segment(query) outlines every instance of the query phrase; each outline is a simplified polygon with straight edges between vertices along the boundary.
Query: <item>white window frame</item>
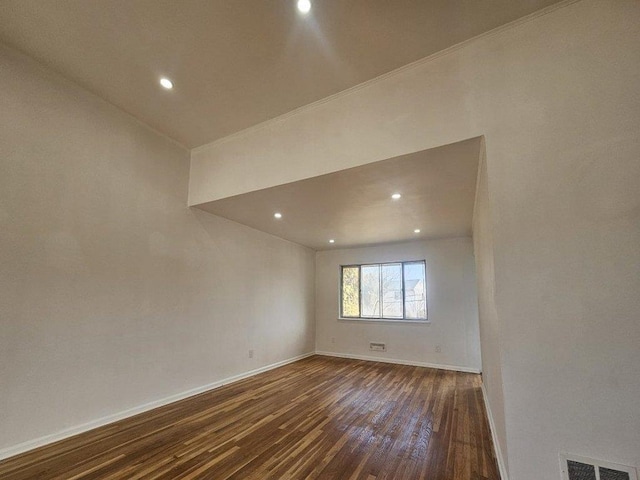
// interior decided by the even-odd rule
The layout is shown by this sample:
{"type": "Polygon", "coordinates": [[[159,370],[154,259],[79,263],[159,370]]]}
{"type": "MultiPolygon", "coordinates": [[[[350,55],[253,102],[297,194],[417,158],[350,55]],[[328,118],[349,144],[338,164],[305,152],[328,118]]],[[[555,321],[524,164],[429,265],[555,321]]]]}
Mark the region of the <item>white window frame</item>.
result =
{"type": "Polygon", "coordinates": [[[427,269],[426,260],[408,260],[410,261],[376,262],[357,264],[350,264],[340,265],[339,274],[339,295],[338,318],[342,320],[373,322],[393,322],[424,323],[429,323],[427,288],[427,269]],[[381,267],[385,265],[401,265],[402,297],[402,317],[383,317],[383,312],[382,303],[380,306],[380,317],[372,317],[362,316],[362,303],[363,299],[362,292],[362,267],[373,266],[377,266],[381,267]],[[405,264],[422,263],[425,272],[424,283],[425,318],[406,318],[405,264]],[[343,284],[344,276],[343,272],[345,268],[357,268],[359,269],[358,281],[359,309],[360,316],[345,316],[343,312],[343,284]]]}

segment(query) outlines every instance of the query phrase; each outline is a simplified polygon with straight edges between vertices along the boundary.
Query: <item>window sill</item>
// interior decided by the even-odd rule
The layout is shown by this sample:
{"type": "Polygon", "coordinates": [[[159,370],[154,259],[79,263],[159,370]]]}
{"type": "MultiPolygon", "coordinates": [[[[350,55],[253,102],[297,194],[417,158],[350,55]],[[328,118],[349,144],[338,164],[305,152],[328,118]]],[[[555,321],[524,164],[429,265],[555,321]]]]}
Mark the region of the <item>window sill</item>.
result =
{"type": "Polygon", "coordinates": [[[338,316],[338,321],[352,322],[367,323],[389,323],[394,324],[398,323],[421,324],[429,324],[432,322],[427,319],[390,319],[368,318],[339,317],[338,316]]]}

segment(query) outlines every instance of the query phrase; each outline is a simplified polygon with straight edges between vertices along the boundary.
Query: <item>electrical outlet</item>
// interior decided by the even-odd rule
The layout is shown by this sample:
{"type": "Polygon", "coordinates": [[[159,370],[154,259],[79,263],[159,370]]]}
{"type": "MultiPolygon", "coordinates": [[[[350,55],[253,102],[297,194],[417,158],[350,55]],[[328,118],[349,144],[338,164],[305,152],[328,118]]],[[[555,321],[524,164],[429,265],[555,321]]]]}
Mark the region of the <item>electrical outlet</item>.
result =
{"type": "Polygon", "coordinates": [[[249,358],[253,358],[254,356],[254,350],[250,349],[248,354],[249,356],[249,358]]]}
{"type": "Polygon", "coordinates": [[[441,346],[439,345],[438,344],[435,348],[436,353],[441,353],[441,346]]]}

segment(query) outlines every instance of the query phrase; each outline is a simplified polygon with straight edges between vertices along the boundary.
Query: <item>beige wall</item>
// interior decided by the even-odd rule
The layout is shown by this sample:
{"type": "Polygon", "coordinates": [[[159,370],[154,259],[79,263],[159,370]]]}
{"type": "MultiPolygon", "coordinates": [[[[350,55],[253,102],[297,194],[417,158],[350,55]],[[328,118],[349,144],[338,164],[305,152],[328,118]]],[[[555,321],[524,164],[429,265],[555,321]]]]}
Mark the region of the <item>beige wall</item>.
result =
{"type": "Polygon", "coordinates": [[[473,238],[478,290],[478,302],[480,326],[480,340],[482,347],[482,362],[483,384],[487,397],[487,406],[495,441],[498,443],[496,450],[501,472],[505,477],[508,466],[507,436],[506,432],[504,402],[504,392],[502,374],[502,335],[503,327],[499,322],[495,301],[495,275],[492,231],[494,227],[492,222],[484,139],[481,146],[481,152],[473,220],[473,238]]]}
{"type": "Polygon", "coordinates": [[[316,351],[358,357],[369,357],[474,371],[480,371],[480,350],[478,326],[478,315],[472,240],[465,237],[370,247],[321,251],[316,254],[316,351]],[[340,265],[417,260],[425,259],[427,264],[427,290],[429,323],[386,322],[354,320],[339,320],[340,265]],[[387,352],[374,352],[369,350],[369,342],[384,342],[387,346],[387,352]],[[441,352],[436,351],[437,346],[441,347],[441,352]]]}
{"type": "Polygon", "coordinates": [[[19,444],[77,427],[196,388],[314,350],[314,252],[186,206],[189,163],[189,153],[101,100],[46,71],[4,47],[0,51],[0,423],[0,457],[20,450],[19,444]],[[255,358],[248,359],[248,349],[255,349],[255,358]]]}
{"type": "Polygon", "coordinates": [[[562,451],[640,466],[640,418],[637,407],[640,396],[640,294],[640,94],[640,2],[633,0],[581,0],[472,42],[337,97],[194,152],[192,158],[190,203],[194,204],[420,150],[485,134],[495,273],[495,301],[504,389],[504,418],[495,420],[505,424],[510,478],[517,480],[551,479],[559,477],[558,453],[562,451]]]}

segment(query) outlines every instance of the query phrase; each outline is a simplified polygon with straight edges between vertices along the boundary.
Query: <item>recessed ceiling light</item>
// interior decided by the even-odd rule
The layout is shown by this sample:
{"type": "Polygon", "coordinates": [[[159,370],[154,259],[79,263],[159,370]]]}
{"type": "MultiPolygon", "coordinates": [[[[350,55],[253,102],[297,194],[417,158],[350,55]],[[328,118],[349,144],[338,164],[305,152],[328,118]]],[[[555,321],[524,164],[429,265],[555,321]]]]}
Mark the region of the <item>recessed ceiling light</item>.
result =
{"type": "Polygon", "coordinates": [[[415,228],[414,233],[419,233],[422,231],[420,229],[416,229],[415,228]]]}
{"type": "Polygon", "coordinates": [[[298,0],[297,5],[298,10],[302,13],[305,14],[309,12],[311,8],[311,4],[310,0],[298,0]]]}
{"type": "Polygon", "coordinates": [[[282,218],[282,214],[278,212],[276,212],[275,214],[274,212],[274,216],[276,219],[280,219],[282,218]]]}
{"type": "Polygon", "coordinates": [[[167,78],[166,77],[162,77],[160,80],[160,83],[162,87],[169,90],[173,88],[173,82],[167,78]]]}
{"type": "Polygon", "coordinates": [[[400,199],[402,195],[399,193],[395,193],[391,195],[391,198],[395,200],[400,199]]]}
{"type": "Polygon", "coordinates": [[[334,239],[330,239],[329,242],[330,243],[332,244],[336,242],[335,241],[334,239]]]}

